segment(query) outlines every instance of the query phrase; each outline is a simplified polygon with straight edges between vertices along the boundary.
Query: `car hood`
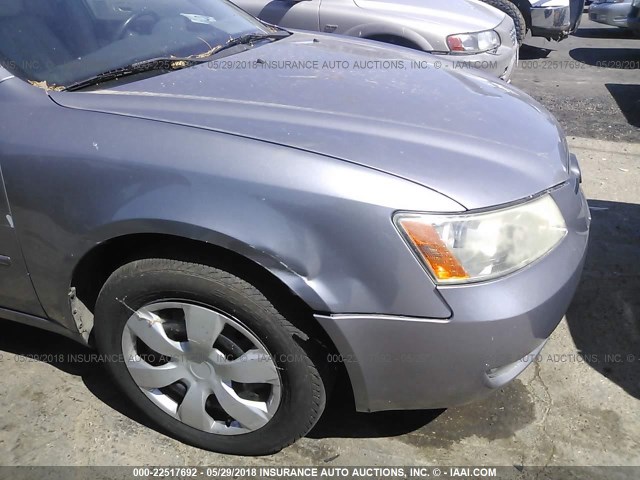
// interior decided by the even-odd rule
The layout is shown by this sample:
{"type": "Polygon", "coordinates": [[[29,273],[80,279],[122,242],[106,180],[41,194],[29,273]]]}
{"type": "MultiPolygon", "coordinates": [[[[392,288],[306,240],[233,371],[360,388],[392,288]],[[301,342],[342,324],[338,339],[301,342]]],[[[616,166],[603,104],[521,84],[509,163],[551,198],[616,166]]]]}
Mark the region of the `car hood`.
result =
{"type": "MultiPolygon", "coordinates": [[[[316,153],[392,174],[440,192],[470,209],[502,204],[522,199],[566,181],[568,157],[566,142],[554,118],[530,97],[499,80],[454,69],[453,65],[426,54],[366,41],[296,33],[287,39],[257,47],[215,62],[141,80],[133,81],[90,92],[48,92],[54,101],[65,107],[130,116],[212,130],[316,153]]],[[[277,157],[272,162],[277,169],[277,157]]]]}
{"type": "Polygon", "coordinates": [[[401,16],[414,21],[418,16],[421,21],[425,20],[432,24],[446,25],[450,32],[462,33],[485,30],[494,28],[503,21],[506,15],[501,11],[477,0],[359,0],[355,0],[356,5],[363,9],[386,13],[395,17],[401,16]]]}

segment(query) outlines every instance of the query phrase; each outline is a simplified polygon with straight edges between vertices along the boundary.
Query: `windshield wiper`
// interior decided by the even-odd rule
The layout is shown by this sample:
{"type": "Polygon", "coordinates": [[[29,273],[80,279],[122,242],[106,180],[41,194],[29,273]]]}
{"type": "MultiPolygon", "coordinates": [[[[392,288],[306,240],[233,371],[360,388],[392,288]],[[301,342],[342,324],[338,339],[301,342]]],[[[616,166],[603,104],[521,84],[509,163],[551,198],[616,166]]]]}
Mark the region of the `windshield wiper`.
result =
{"type": "Polygon", "coordinates": [[[229,39],[226,43],[218,45],[203,53],[182,58],[174,57],[162,57],[141,61],[127,66],[104,72],[80,81],[74,83],[65,87],[63,91],[76,91],[87,87],[141,73],[155,70],[158,71],[173,71],[189,67],[209,61],[213,56],[223,51],[239,45],[251,45],[259,41],[266,40],[278,40],[292,35],[288,31],[282,30],[277,32],[267,33],[252,33],[229,39]]]}
{"type": "Polygon", "coordinates": [[[65,87],[63,91],[73,91],[82,89],[91,86],[129,76],[150,71],[173,71],[189,67],[206,62],[205,60],[194,58],[161,57],[134,63],[130,65],[101,73],[83,80],[74,83],[65,87]]]}
{"type": "Polygon", "coordinates": [[[278,40],[289,37],[291,33],[285,30],[279,30],[279,31],[268,33],[254,33],[242,35],[241,36],[229,39],[225,44],[217,46],[202,54],[190,57],[188,58],[194,58],[198,59],[209,58],[223,51],[239,45],[251,45],[259,41],[266,40],[278,40]]]}

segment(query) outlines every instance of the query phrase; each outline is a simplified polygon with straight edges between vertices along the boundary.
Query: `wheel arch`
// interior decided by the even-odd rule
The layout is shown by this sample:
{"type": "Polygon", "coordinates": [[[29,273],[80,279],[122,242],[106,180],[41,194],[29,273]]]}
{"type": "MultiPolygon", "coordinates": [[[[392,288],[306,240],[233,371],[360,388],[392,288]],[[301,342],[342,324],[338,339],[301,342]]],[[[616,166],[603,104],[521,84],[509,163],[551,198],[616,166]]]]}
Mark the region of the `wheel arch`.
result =
{"type": "MultiPolygon", "coordinates": [[[[76,296],[92,315],[101,288],[112,273],[126,263],[146,258],[164,258],[202,264],[227,270],[254,285],[271,300],[277,303],[276,308],[286,309],[293,305],[298,313],[304,310],[304,316],[314,323],[313,312],[320,311],[328,311],[328,307],[300,276],[291,271],[284,264],[265,252],[260,252],[241,242],[216,235],[217,240],[189,237],[163,232],[137,232],[116,236],[97,243],[82,255],[72,271],[69,287],[72,299],[76,296]]],[[[76,308],[71,304],[72,315],[76,315],[76,308]]]]}
{"type": "Polygon", "coordinates": [[[423,50],[420,46],[414,42],[404,37],[391,34],[373,34],[362,38],[386,43],[394,45],[419,50],[423,50]]]}
{"type": "Polygon", "coordinates": [[[380,41],[387,43],[429,52],[435,50],[423,36],[412,30],[398,25],[374,24],[358,25],[343,34],[364,39],[380,41]],[[388,41],[390,40],[396,40],[398,43],[388,41]]]}
{"type": "MultiPolygon", "coordinates": [[[[342,358],[334,341],[314,315],[319,312],[309,304],[309,299],[323,302],[307,284],[300,289],[302,279],[280,265],[280,269],[271,268],[277,261],[263,252],[245,253],[252,248],[245,245],[241,253],[223,245],[172,234],[143,232],[126,234],[114,237],[97,244],[83,255],[73,270],[70,289],[91,315],[91,326],[93,326],[93,314],[100,290],[112,273],[129,262],[146,258],[164,258],[202,264],[228,271],[256,287],[283,316],[322,347],[327,357],[342,358]]],[[[354,393],[350,376],[343,362],[334,360],[326,365],[322,373],[335,376],[339,380],[343,380],[348,398],[353,398],[354,393]]],[[[93,337],[89,331],[87,343],[94,346],[93,337]]],[[[330,391],[334,380],[329,380],[330,391]]]]}

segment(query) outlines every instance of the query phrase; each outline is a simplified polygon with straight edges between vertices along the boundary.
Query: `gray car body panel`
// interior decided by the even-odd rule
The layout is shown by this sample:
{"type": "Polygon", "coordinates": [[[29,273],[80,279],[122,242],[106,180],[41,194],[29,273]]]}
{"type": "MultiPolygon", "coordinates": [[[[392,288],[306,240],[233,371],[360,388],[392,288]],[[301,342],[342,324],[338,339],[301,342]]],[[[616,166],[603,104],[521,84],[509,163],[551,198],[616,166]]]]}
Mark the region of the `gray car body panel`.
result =
{"type": "Polygon", "coordinates": [[[411,60],[432,62],[432,56],[364,41],[298,33],[289,39],[233,56],[233,61],[253,65],[256,61],[273,62],[296,59],[296,55],[315,59],[321,67],[316,70],[262,69],[252,78],[244,68],[217,69],[202,66],[93,93],[73,95],[51,92],[52,98],[65,106],[182,124],[254,138],[356,163],[414,181],[454,199],[468,209],[478,209],[519,200],[567,180],[568,149],[557,122],[545,109],[519,90],[487,76],[478,77],[460,70],[410,69],[411,60]],[[392,78],[383,70],[334,71],[321,65],[343,61],[356,62],[401,60],[407,68],[397,70],[392,78]],[[477,184],[478,176],[484,176],[482,187],[477,184]]]}
{"type": "Polygon", "coordinates": [[[423,318],[405,318],[370,315],[317,315],[319,322],[331,336],[338,347],[352,383],[357,409],[361,411],[377,411],[397,409],[442,408],[464,404],[482,397],[510,382],[532,362],[563,317],[578,286],[586,255],[590,218],[589,208],[575,177],[551,193],[567,219],[570,233],[557,248],[535,263],[512,275],[482,284],[440,287],[439,291],[453,311],[452,317],[446,320],[423,318]],[[488,373],[493,369],[498,371],[493,377],[488,373]]]}
{"type": "MultiPolygon", "coordinates": [[[[44,92],[16,79],[1,84],[0,95],[3,106],[3,142],[2,161],[18,231],[33,281],[48,316],[73,329],[67,295],[74,266],[92,247],[115,237],[141,233],[159,233],[180,236],[218,245],[240,253],[270,270],[317,311],[372,311],[414,313],[424,311],[445,318],[452,314],[391,225],[391,214],[398,208],[414,210],[427,206],[444,211],[462,211],[462,206],[433,191],[374,170],[293,149],[240,137],[139,119],[63,108],[51,101],[44,92]],[[414,293],[395,281],[372,283],[370,279],[380,267],[403,278],[413,277],[414,293]],[[363,223],[381,234],[355,251],[335,242],[352,243],[363,223]],[[46,148],[33,142],[34,137],[47,137],[46,148]],[[362,185],[350,183],[349,178],[359,178],[362,185]],[[37,109],[38,122],[31,120],[37,109]],[[384,242],[391,248],[385,253],[384,242]]],[[[70,97],[90,94],[63,94],[70,97]]]]}
{"type": "MultiPolygon", "coordinates": [[[[0,158],[12,220],[9,227],[18,237],[27,268],[12,275],[33,282],[29,297],[11,289],[3,307],[22,312],[21,321],[43,327],[37,317],[48,316],[51,330],[77,332],[67,295],[77,263],[98,245],[131,234],[152,233],[178,236],[220,246],[247,257],[274,274],[313,309],[342,355],[375,351],[382,344],[393,353],[406,344],[413,353],[445,348],[455,362],[415,362],[409,372],[423,372],[421,382],[400,373],[390,380],[377,373],[378,363],[348,368],[360,410],[415,408],[464,402],[485,390],[482,370],[536,350],[556,325],[573,294],[586,246],[582,197],[569,172],[567,143],[553,118],[525,94],[487,76],[438,69],[385,71],[337,72],[325,68],[295,76],[290,70],[265,70],[259,74],[201,66],[137,81],[114,83],[92,92],[46,92],[14,77],[0,83],[0,158]],[[462,287],[438,288],[392,223],[396,211],[460,212],[522,201],[551,188],[572,232],[563,243],[541,261],[503,279],[462,287]],[[421,393],[408,401],[388,389],[395,384],[398,392],[421,393]],[[428,386],[441,383],[447,378],[450,386],[440,392],[428,386]],[[488,342],[489,335],[500,330],[500,342],[488,342]],[[513,300],[498,308],[497,301],[511,294],[513,300]]],[[[321,61],[349,55],[352,60],[434,58],[422,53],[363,41],[295,33],[291,38],[260,47],[224,60],[304,58],[309,52],[321,61]]],[[[379,371],[395,374],[407,367],[401,359],[379,371]]]]}
{"type": "Polygon", "coordinates": [[[619,3],[591,3],[589,10],[589,19],[595,22],[622,28],[627,28],[629,25],[629,17],[633,7],[632,0],[624,0],[619,3]]]}
{"type": "Polygon", "coordinates": [[[391,1],[369,0],[235,0],[236,5],[267,22],[288,28],[317,31],[364,38],[390,37],[404,40],[423,51],[442,54],[455,60],[479,62],[478,68],[505,79],[509,78],[517,53],[511,35],[514,23],[504,13],[476,0],[409,0],[391,1]],[[496,52],[462,55],[450,55],[446,37],[453,34],[476,32],[495,29],[500,35],[502,44],[496,52]]]}

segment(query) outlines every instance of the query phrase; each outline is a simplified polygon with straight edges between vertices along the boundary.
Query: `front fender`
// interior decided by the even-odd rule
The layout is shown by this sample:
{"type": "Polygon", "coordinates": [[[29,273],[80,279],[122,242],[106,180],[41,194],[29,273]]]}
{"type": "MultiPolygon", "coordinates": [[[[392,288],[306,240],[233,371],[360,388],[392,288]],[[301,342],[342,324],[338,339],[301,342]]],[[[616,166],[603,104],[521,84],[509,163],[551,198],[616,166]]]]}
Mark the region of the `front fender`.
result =
{"type": "MultiPolygon", "coordinates": [[[[240,239],[231,237],[224,233],[212,230],[196,224],[190,224],[175,220],[148,218],[133,218],[106,224],[91,233],[92,241],[90,246],[96,248],[105,243],[119,240],[127,237],[147,234],[169,236],[190,240],[204,244],[222,248],[248,259],[271,273],[287,286],[311,308],[317,311],[328,311],[328,306],[306,282],[302,276],[293,270],[281,259],[277,257],[277,253],[260,250],[240,239]]],[[[81,260],[91,253],[93,249],[89,249],[79,256],[81,260]]]]}
{"type": "MultiPolygon", "coordinates": [[[[54,103],[41,94],[8,98],[0,115],[3,132],[3,168],[16,225],[33,283],[48,317],[73,327],[67,295],[73,272],[80,259],[95,246],[110,239],[134,233],[164,233],[217,244],[253,259],[276,275],[314,310],[329,313],[356,313],[364,311],[445,318],[451,314],[431,280],[392,225],[392,214],[397,210],[461,211],[462,207],[443,195],[411,182],[369,168],[288,147],[227,134],[163,122],[63,107],[54,103]],[[37,97],[38,105],[27,105],[33,98],[37,97]]],[[[39,90],[26,86],[34,94],[39,90]]]]}

